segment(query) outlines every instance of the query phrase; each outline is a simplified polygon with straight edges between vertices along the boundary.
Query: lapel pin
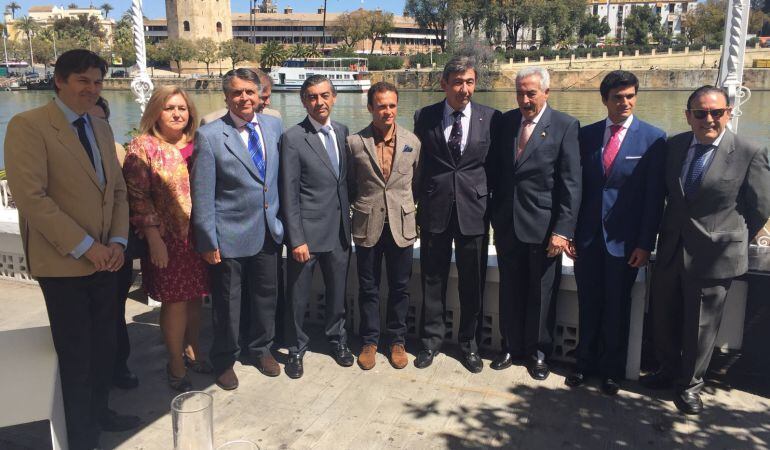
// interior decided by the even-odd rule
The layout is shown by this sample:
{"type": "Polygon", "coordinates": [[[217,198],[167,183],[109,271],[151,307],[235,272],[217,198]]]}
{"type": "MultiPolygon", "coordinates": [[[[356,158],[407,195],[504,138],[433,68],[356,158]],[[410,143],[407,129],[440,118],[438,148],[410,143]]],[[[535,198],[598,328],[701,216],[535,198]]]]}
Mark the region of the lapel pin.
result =
{"type": "Polygon", "coordinates": [[[541,137],[546,137],[546,133],[544,130],[541,134],[541,137]]]}

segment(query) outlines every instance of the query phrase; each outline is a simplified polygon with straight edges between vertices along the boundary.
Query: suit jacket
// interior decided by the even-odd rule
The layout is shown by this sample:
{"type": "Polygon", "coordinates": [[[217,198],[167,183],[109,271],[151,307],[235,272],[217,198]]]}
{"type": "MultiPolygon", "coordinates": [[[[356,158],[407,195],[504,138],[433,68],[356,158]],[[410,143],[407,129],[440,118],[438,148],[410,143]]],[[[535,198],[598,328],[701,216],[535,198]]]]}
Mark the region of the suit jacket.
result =
{"type": "Polygon", "coordinates": [[[450,220],[453,204],[456,208],[460,232],[464,235],[479,235],[487,233],[488,171],[488,154],[493,141],[492,130],[501,113],[489,107],[472,102],[470,122],[467,143],[460,161],[454,161],[446,141],[442,122],[445,100],[416,111],[414,117],[414,132],[422,144],[421,153],[419,190],[417,194],[419,204],[418,215],[418,223],[422,229],[432,233],[440,233],[446,230],[450,220]]]}
{"type": "Polygon", "coordinates": [[[371,247],[377,243],[382,233],[386,216],[395,243],[400,247],[405,247],[414,243],[417,237],[414,194],[416,183],[419,178],[418,167],[420,152],[420,143],[416,136],[402,126],[396,126],[395,147],[392,169],[387,182],[385,181],[376,152],[372,124],[348,138],[348,189],[352,206],[352,236],[356,246],[371,247]]]}
{"type": "Polygon", "coordinates": [[[4,148],[8,182],[20,214],[20,228],[29,270],[34,277],[69,277],[90,275],[96,271],[94,265],[85,257],[75,259],[69,254],[89,235],[96,241],[106,245],[113,238],[128,239],[128,207],[125,185],[116,154],[113,134],[108,124],[102,120],[91,117],[91,122],[104,170],[105,185],[101,187],[91,161],[60,108],[52,101],[47,105],[15,115],[8,125],[4,148]]]}
{"type": "MultiPolygon", "coordinates": [[[[210,123],[216,120],[221,118],[228,113],[228,108],[222,108],[207,114],[202,117],[200,121],[200,126],[210,123]]],[[[264,108],[261,114],[269,115],[280,119],[282,118],[280,112],[274,109],[270,108],[264,108]]]]}
{"type": "Polygon", "coordinates": [[[666,136],[663,131],[635,117],[629,127],[609,173],[605,175],[602,158],[602,150],[606,126],[605,119],[581,128],[579,134],[582,169],[582,195],[575,236],[575,242],[578,249],[588,247],[601,230],[608,252],[615,257],[628,257],[634,249],[640,248],[651,252],[654,248],[664,203],[665,191],[664,177],[666,136]]]}
{"type": "Polygon", "coordinates": [[[680,175],[693,136],[693,132],[686,132],[668,139],[665,177],[667,192],[667,202],[663,217],[657,255],[658,263],[666,263],[672,259],[680,242],[684,253],[684,269],[691,275],[706,279],[726,279],[741,275],[747,271],[747,257],[749,240],[761,229],[770,214],[770,168],[768,160],[768,149],[742,138],[727,130],[714,154],[713,158],[697,192],[689,200],[685,198],[680,175]]]}
{"type": "Polygon", "coordinates": [[[284,228],[278,216],[279,206],[278,186],[279,164],[278,146],[282,128],[281,120],[257,113],[257,118],[263,138],[266,163],[266,177],[262,179],[231,117],[227,115],[199,129],[196,133],[191,176],[192,218],[196,250],[202,252],[219,249],[222,257],[231,258],[254,256],[262,250],[267,227],[276,244],[283,241],[284,228]]]}
{"type": "Polygon", "coordinates": [[[350,247],[350,207],[347,188],[347,163],[345,158],[348,133],[347,127],[335,121],[330,121],[336,135],[340,161],[339,176],[335,175],[328,155],[318,134],[307,117],[301,123],[290,128],[283,134],[281,142],[281,169],[279,183],[281,203],[281,216],[286,227],[286,243],[290,250],[306,243],[311,253],[328,252],[338,247],[337,242],[341,241],[344,248],[350,247]]]}
{"type": "Polygon", "coordinates": [[[546,106],[520,158],[515,160],[516,144],[522,116],[519,108],[503,113],[496,136],[493,189],[494,205],[492,219],[496,241],[503,244],[512,231],[521,242],[533,244],[543,243],[553,232],[572,240],[581,196],[581,174],[578,136],[579,122],[575,118],[546,106]]]}

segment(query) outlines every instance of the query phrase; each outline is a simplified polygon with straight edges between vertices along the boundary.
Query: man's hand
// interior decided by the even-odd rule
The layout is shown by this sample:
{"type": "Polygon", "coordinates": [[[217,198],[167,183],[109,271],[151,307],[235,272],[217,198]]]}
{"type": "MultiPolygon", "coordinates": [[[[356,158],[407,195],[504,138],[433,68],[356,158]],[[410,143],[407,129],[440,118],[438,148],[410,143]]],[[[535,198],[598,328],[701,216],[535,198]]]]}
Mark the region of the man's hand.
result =
{"type": "Polygon", "coordinates": [[[97,271],[103,271],[108,270],[109,265],[112,255],[112,249],[98,242],[94,242],[88,250],[83,254],[95,267],[97,271]]]}
{"type": "Polygon", "coordinates": [[[221,263],[221,257],[220,253],[218,249],[214,250],[201,253],[202,258],[210,265],[215,265],[221,263]]]}
{"type": "Polygon", "coordinates": [[[570,241],[568,247],[565,251],[566,254],[570,259],[575,260],[579,257],[578,256],[574,243],[570,241]]]}
{"type": "Polygon", "coordinates": [[[640,248],[633,249],[633,251],[627,263],[632,267],[636,268],[640,268],[644,266],[648,263],[651,252],[647,251],[640,248]]]}
{"type": "Polygon", "coordinates": [[[118,243],[113,242],[108,245],[112,255],[108,263],[108,266],[106,270],[113,272],[118,271],[123,266],[124,262],[124,247],[118,243]]]}
{"type": "Polygon", "coordinates": [[[292,256],[294,260],[301,263],[305,263],[310,259],[310,255],[309,248],[307,244],[303,244],[296,247],[292,250],[292,256]]]}
{"type": "Polygon", "coordinates": [[[547,252],[547,256],[550,258],[554,257],[569,249],[570,242],[566,238],[559,236],[553,233],[551,236],[550,242],[546,250],[547,252]]]}

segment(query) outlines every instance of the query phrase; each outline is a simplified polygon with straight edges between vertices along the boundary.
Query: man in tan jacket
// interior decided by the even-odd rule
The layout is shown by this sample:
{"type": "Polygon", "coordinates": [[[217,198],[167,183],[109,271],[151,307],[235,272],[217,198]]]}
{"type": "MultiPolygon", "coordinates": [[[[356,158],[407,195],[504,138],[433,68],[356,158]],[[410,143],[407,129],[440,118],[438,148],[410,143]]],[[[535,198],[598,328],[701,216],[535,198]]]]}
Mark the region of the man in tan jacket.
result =
{"type": "Polygon", "coordinates": [[[405,367],[408,361],[404,346],[407,328],[406,321],[409,299],[408,285],[411,277],[413,245],[417,238],[414,193],[418,179],[420,143],[416,136],[406,129],[397,125],[398,91],[391,83],[378,82],[369,89],[367,107],[372,116],[372,122],[364,129],[348,138],[349,150],[348,158],[349,162],[348,189],[353,212],[352,223],[352,237],[356,247],[356,257],[359,282],[359,299],[361,318],[359,333],[363,341],[363,348],[357,362],[363,370],[374,368],[381,323],[379,298],[382,257],[385,257],[389,289],[388,296],[386,327],[390,345],[389,360],[393,367],[399,369],[405,367]]]}
{"type": "Polygon", "coordinates": [[[74,50],[63,53],[57,60],[54,74],[57,97],[47,105],[16,115],[9,123],[5,140],[5,160],[9,185],[20,214],[20,228],[29,271],[38,280],[45,299],[54,344],[59,361],[69,446],[71,450],[98,448],[99,431],[126,431],[139,425],[138,417],[119,415],[108,409],[108,391],[111,383],[115,345],[116,272],[122,265],[128,230],[128,208],[125,185],[115,151],[113,134],[108,124],[86,114],[99,97],[107,64],[101,57],[87,50],[74,50]]]}

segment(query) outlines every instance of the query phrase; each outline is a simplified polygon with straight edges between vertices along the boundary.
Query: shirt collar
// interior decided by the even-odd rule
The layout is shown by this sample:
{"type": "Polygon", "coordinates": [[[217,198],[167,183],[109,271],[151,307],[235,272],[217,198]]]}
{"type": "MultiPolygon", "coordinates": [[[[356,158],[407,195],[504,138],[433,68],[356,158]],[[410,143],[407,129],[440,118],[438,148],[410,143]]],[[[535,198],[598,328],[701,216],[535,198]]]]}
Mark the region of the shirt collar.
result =
{"type": "Polygon", "coordinates": [[[76,113],[70,108],[57,96],[55,98],[55,102],[60,109],[63,113],[68,123],[72,124],[79,118],[83,117],[88,125],[91,126],[91,122],[89,117],[87,113],[81,116],[76,113]]]}
{"type": "Polygon", "coordinates": [[[375,141],[388,142],[394,138],[396,134],[396,126],[395,122],[394,124],[390,129],[387,135],[383,135],[381,131],[376,127],[372,125],[373,132],[375,141]]]}
{"type": "Polygon", "coordinates": [[[311,115],[307,115],[307,117],[317,132],[319,132],[322,127],[326,125],[330,126],[331,128],[331,120],[329,119],[326,124],[322,124],[314,119],[311,115]]]}
{"type": "MultiPolygon", "coordinates": [[[[538,114],[532,121],[532,123],[536,125],[540,120],[545,111],[549,106],[546,102],[544,106],[538,114]]],[[[522,125],[526,119],[525,119],[523,115],[522,115],[520,124],[521,123],[522,125]]]]}
{"type": "MultiPolygon", "coordinates": [[[[445,99],[444,101],[444,112],[443,114],[445,119],[453,114],[455,111],[448,103],[445,99]]],[[[471,102],[468,102],[465,107],[461,110],[463,117],[470,117],[471,111],[471,102]]]]}
{"type": "MultiPolygon", "coordinates": [[[[631,127],[630,126],[633,120],[634,116],[632,115],[631,115],[623,122],[617,125],[621,125],[623,129],[627,129],[631,127]]],[[[605,128],[609,128],[611,126],[616,124],[610,120],[608,116],[605,121],[605,128]]]]}
{"type": "MultiPolygon", "coordinates": [[[[246,126],[247,122],[243,119],[229,110],[229,114],[233,122],[237,129],[240,129],[246,126]]],[[[251,121],[251,123],[256,124],[254,125],[258,124],[257,116],[256,112],[251,121]]]]}
{"type": "MultiPolygon", "coordinates": [[[[717,148],[721,142],[722,139],[726,131],[726,128],[722,130],[722,131],[719,135],[710,146],[714,148],[717,148]]],[[[694,134],[690,145],[690,147],[696,146],[695,145],[700,143],[697,139],[695,135],[694,134]]]]}

